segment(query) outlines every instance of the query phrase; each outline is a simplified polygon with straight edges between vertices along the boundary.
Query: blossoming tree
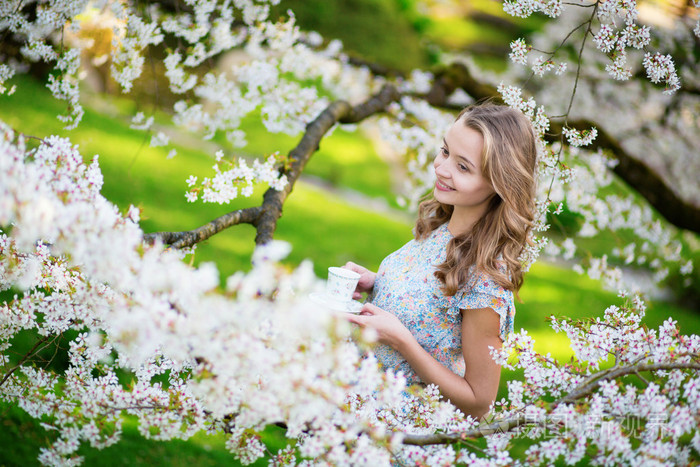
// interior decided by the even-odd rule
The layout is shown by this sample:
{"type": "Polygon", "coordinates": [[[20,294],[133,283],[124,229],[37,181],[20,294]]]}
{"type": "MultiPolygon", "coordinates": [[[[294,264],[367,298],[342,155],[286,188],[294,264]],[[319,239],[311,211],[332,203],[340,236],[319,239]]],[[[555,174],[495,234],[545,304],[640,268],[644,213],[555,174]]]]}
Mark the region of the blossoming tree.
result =
{"type": "MultiPolygon", "coordinates": [[[[68,102],[68,112],[61,117],[70,128],[80,124],[82,113],[78,82],[83,43],[68,44],[63,35],[79,32],[91,14],[111,17],[110,73],[125,93],[141,75],[148,49],[170,40],[164,63],[171,92],[182,97],[173,106],[174,124],[213,136],[223,132],[235,145],[245,145],[241,119],[256,110],[268,131],[302,135],[298,145],[282,160],[217,166],[216,174],[198,184],[196,173],[189,180],[188,200],[225,203],[251,192],[253,182],[269,184],[261,205],[233,211],[190,232],[142,232],[136,207],[123,215],[100,194],[102,178],[97,159],[88,166],[70,140],[53,136],[38,141],[4,124],[0,129],[0,283],[4,292],[0,312],[0,397],[42,421],[44,427],[57,433],[56,440],[38,455],[43,464],[80,464],[76,451],[82,442],[100,448],[119,441],[124,413],[137,417],[142,435],[159,440],[186,438],[199,431],[226,433],[229,450],[246,464],[265,454],[258,433],[269,424],[283,424],[291,444],[270,456],[275,464],[390,464],[450,465],[459,462],[491,464],[577,462],[585,458],[592,463],[687,463],[700,456],[700,337],[682,335],[671,318],[654,330],[640,324],[645,308],[642,292],[603,256],[576,265],[629,297],[624,307],[611,306],[591,321],[552,319],[552,328],[568,336],[576,356],[566,364],[536,352],[526,331],[513,335],[493,357],[504,366],[521,370],[525,380],[508,382],[508,400],[498,401],[484,421],[464,416],[430,387],[405,400],[403,375],[381,372],[368,350],[372,335],[353,336],[349,325],[304,298],[320,286],[306,261],[290,273],[276,264],[291,248],[272,239],[285,200],[323,137],[337,125],[360,123],[379,126],[385,139],[407,154],[410,185],[402,195],[410,208],[432,182],[428,162],[460,99],[496,96],[529,116],[540,137],[538,236],[521,260],[530,265],[541,251],[571,259],[577,247],[574,237],[555,243],[543,235],[549,218],[567,208],[586,217],[580,236],[604,229],[632,229],[641,245],[609,253],[652,268],[658,281],[672,272],[690,278],[694,265],[671,227],[653,215],[649,202],[678,227],[698,231],[697,180],[682,178],[677,189],[638,155],[650,137],[658,143],[682,139],[673,149],[692,148],[697,128],[695,58],[700,26],[652,36],[650,29],[637,21],[637,3],[627,0],[573,2],[516,0],[503,2],[507,13],[523,17],[539,12],[556,19],[534,43],[513,42],[511,60],[545,79],[518,88],[523,71],[515,69],[494,80],[468,62],[449,63],[437,71],[387,76],[348,60],[339,44],[297,29],[293,14],[278,22],[269,18],[270,2],[262,0],[155,2],[145,6],[124,1],[11,1],[0,3],[0,31],[21,53],[0,65],[0,91],[13,93],[12,76],[27,69],[22,60],[47,64],[53,70],[46,84],[55,96],[68,102]],[[188,248],[240,222],[254,225],[257,232],[252,271],[229,276],[222,291],[213,265],[193,268],[181,260],[188,248]],[[666,87],[664,93],[679,97],[685,79],[691,84],[682,99],[665,96],[651,85],[638,85],[669,126],[648,123],[646,133],[627,137],[640,121],[620,122],[594,111],[605,95],[628,104],[635,97],[594,86],[603,72],[620,81],[639,73],[666,87]],[[68,368],[58,372],[33,364],[37,350],[71,334],[68,368]],[[232,49],[244,49],[247,59],[226,70],[201,71],[200,64],[232,49]],[[611,182],[611,170],[627,181],[642,197],[602,194],[611,182]],[[11,350],[17,335],[35,335],[34,347],[18,358],[11,350]],[[664,49],[678,43],[683,62],[679,69],[664,49]],[[566,11],[578,9],[587,15],[573,24],[566,11]],[[632,428],[623,422],[631,418],[640,421],[632,428]]],[[[149,132],[154,119],[138,112],[131,123],[149,132]]],[[[151,145],[168,145],[167,135],[154,132],[151,145]]],[[[670,176],[685,176],[681,165],[670,170],[670,176]]]]}

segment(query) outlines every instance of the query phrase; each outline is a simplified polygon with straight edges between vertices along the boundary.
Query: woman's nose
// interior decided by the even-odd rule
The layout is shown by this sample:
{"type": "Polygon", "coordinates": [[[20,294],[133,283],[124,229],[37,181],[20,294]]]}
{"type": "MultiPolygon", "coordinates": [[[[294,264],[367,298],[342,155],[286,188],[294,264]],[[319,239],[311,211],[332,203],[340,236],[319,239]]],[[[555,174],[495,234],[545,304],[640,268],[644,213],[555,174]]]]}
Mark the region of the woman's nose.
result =
{"type": "Polygon", "coordinates": [[[434,163],[434,167],[436,175],[438,175],[446,179],[449,175],[449,173],[447,161],[440,161],[436,159],[434,163]]]}

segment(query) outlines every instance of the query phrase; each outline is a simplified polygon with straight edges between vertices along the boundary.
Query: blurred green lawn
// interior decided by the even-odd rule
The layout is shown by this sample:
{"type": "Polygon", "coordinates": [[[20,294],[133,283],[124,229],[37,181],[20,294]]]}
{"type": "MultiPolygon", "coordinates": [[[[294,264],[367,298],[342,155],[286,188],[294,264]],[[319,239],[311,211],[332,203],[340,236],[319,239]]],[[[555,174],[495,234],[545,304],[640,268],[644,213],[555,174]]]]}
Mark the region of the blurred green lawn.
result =
{"type": "Polygon", "coordinates": [[[404,71],[429,65],[429,54],[419,34],[416,21],[420,21],[413,0],[336,0],[330,1],[282,0],[279,5],[273,9],[273,15],[285,16],[288,9],[295,11],[297,22],[302,29],[317,31],[325,38],[342,40],[345,51],[370,61],[404,71]]]}
{"type": "MultiPolygon", "coordinates": [[[[76,130],[67,133],[55,116],[62,111],[62,104],[53,100],[43,86],[25,78],[16,80],[19,88],[14,96],[0,96],[0,119],[27,135],[42,137],[52,134],[69,135],[88,161],[98,154],[105,180],[103,193],[124,211],[131,204],[142,206],[143,231],[192,229],[232,209],[259,203],[262,188],[250,199],[238,200],[229,206],[188,203],[184,199],[185,180],[191,173],[203,177],[211,174],[211,151],[205,153],[196,138],[174,137],[178,154],[172,161],[165,158],[169,149],[147,147],[149,135],[130,129],[124,111],[131,104],[117,99],[102,101],[99,112],[87,105],[85,119],[76,130]]],[[[320,277],[328,265],[337,265],[352,260],[375,270],[383,257],[411,238],[411,224],[352,205],[329,192],[300,181],[286,204],[275,237],[290,242],[294,248],[287,262],[292,267],[305,258],[311,258],[320,277]]],[[[524,303],[517,305],[516,329],[525,328],[537,340],[536,349],[567,361],[571,354],[566,338],[546,327],[545,318],[549,315],[579,317],[600,315],[607,306],[620,303],[620,299],[602,289],[600,284],[566,269],[541,263],[533,267],[520,294],[524,303]]],[[[371,142],[359,135],[338,130],[322,143],[320,151],[312,159],[308,170],[331,183],[351,187],[368,195],[388,198],[389,167],[374,152],[371,142]]],[[[223,438],[198,436],[189,441],[153,442],[142,439],[132,424],[127,423],[123,441],[108,450],[106,456],[89,447],[81,449],[89,465],[215,465],[232,462],[225,450],[223,438]]],[[[4,403],[0,405],[0,465],[35,465],[39,448],[46,444],[48,434],[18,408],[4,403]]],[[[194,262],[215,261],[223,279],[237,270],[247,270],[254,243],[254,232],[251,226],[237,226],[217,235],[198,247],[194,262]]],[[[657,326],[670,315],[678,320],[684,333],[700,333],[700,316],[688,310],[662,301],[649,304],[646,321],[651,326],[657,326]]],[[[265,134],[251,119],[245,125],[255,143],[245,150],[252,156],[261,156],[277,150],[287,152],[296,139],[265,134]]],[[[270,428],[263,437],[270,446],[283,447],[286,442],[280,429],[270,428]]],[[[503,380],[521,377],[504,371],[503,380]]],[[[506,385],[502,384],[500,398],[505,396],[506,385]]]]}

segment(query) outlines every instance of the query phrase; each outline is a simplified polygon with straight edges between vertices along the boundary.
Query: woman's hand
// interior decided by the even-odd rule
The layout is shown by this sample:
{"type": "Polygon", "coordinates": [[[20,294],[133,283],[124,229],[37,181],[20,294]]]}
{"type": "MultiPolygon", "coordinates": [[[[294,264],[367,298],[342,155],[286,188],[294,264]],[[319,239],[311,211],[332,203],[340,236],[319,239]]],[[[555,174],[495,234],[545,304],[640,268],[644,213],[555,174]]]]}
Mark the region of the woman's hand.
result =
{"type": "Polygon", "coordinates": [[[361,293],[367,293],[372,291],[376,277],[376,273],[370,271],[364,267],[351,262],[348,262],[342,267],[360,274],[360,278],[355,291],[353,294],[353,299],[359,299],[362,297],[361,293]]]}
{"type": "Polygon", "coordinates": [[[415,339],[410,332],[396,316],[370,303],[365,303],[359,315],[347,313],[347,320],[363,328],[367,327],[375,330],[380,343],[388,345],[397,350],[401,351],[402,346],[415,339]]]}

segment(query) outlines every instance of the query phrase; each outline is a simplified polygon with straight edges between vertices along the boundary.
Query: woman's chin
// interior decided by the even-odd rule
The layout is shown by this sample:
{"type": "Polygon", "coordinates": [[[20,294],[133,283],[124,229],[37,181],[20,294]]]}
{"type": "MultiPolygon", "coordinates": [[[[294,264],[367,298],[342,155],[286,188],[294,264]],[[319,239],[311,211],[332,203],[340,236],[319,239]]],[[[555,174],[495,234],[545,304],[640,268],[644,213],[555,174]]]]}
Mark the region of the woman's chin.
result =
{"type": "Polygon", "coordinates": [[[439,202],[443,204],[451,204],[449,201],[449,193],[439,190],[436,186],[433,190],[433,197],[439,202]]]}

